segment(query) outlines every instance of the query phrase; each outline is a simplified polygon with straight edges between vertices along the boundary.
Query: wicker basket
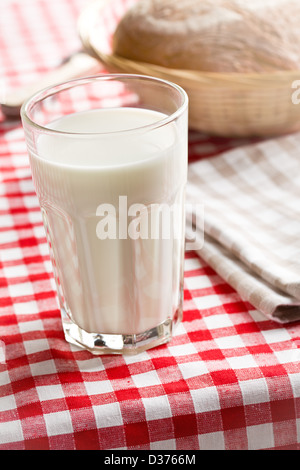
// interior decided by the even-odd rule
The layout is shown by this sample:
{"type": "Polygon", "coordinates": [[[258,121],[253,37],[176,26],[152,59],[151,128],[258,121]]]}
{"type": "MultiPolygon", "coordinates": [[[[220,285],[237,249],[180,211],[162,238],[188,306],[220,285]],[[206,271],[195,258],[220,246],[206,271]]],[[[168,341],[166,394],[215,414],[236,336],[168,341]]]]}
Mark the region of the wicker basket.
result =
{"type": "Polygon", "coordinates": [[[300,70],[294,71],[285,71],[265,74],[211,73],[169,68],[130,60],[111,54],[111,38],[118,22],[128,8],[138,0],[98,0],[87,7],[82,13],[79,19],[79,33],[83,46],[87,52],[101,61],[109,72],[131,73],[155,76],[174,82],[183,87],[189,95],[189,123],[191,128],[215,135],[236,137],[269,136],[280,135],[300,130],[300,105],[294,104],[291,97],[295,91],[292,87],[293,82],[300,79],[300,70]]]}

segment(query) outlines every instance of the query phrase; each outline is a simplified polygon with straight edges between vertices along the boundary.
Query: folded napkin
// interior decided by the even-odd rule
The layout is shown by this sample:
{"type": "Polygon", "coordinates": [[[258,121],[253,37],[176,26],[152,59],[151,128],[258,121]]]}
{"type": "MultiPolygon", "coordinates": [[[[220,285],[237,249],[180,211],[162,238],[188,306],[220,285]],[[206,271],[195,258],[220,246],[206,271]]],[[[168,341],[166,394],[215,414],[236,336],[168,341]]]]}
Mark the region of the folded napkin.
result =
{"type": "Polygon", "coordinates": [[[234,149],[216,157],[199,161],[189,166],[189,178],[187,188],[187,207],[193,208],[197,204],[204,204],[204,223],[197,223],[193,209],[187,212],[187,237],[192,238],[196,232],[199,240],[203,234],[203,246],[197,250],[198,254],[225,280],[238,292],[243,300],[248,301],[257,309],[273,320],[284,323],[300,319],[300,135],[298,133],[234,149]]]}

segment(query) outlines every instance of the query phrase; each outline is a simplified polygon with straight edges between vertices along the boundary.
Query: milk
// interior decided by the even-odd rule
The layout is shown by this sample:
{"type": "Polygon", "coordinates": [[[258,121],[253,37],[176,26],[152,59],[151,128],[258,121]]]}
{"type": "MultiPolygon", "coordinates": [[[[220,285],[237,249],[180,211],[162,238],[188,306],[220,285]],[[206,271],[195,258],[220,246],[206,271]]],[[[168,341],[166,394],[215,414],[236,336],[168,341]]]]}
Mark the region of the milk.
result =
{"type": "Polygon", "coordinates": [[[186,176],[186,130],[178,129],[174,123],[152,129],[148,126],[166,117],[162,113],[148,110],[131,108],[95,110],[72,114],[54,122],[47,127],[70,134],[41,135],[36,145],[37,153],[29,152],[34,183],[39,199],[51,252],[60,305],[78,326],[89,333],[116,334],[137,334],[154,327],[169,318],[173,318],[180,304],[180,292],[182,287],[183,233],[183,205],[186,176]],[[172,206],[177,226],[171,226],[169,237],[158,236],[159,211],[164,206],[172,206]],[[130,237],[124,223],[138,235],[138,229],[149,219],[156,236],[130,237]],[[105,228],[105,221],[109,221],[116,229],[117,238],[101,238],[101,229],[105,228]],[[103,211],[103,203],[116,211],[109,219],[103,211]],[[140,213],[134,211],[134,204],[142,204],[145,209],[140,213]],[[131,209],[131,216],[123,212],[131,209]]]}

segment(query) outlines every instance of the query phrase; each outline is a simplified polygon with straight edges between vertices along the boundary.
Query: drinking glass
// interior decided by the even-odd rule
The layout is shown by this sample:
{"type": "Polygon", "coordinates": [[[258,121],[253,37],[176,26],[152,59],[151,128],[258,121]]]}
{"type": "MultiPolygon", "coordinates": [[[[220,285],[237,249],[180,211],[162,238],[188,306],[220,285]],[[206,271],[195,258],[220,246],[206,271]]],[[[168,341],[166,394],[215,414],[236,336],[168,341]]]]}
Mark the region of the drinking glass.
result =
{"type": "Polygon", "coordinates": [[[21,114],[34,184],[41,210],[51,258],[65,337],[67,341],[97,354],[134,354],[169,341],[178,322],[182,319],[183,303],[183,279],[185,216],[184,199],[187,176],[187,141],[188,99],[184,90],[175,84],[152,77],[124,74],[111,74],[82,78],[62,83],[39,92],[24,103],[21,114]]]}

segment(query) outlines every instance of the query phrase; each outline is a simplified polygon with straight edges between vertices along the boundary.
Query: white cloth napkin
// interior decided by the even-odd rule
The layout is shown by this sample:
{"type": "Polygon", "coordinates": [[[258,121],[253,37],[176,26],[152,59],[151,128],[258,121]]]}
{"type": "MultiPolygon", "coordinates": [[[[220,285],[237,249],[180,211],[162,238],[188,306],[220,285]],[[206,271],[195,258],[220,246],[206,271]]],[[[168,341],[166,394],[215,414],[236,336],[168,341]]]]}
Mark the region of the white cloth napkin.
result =
{"type": "Polygon", "coordinates": [[[187,237],[192,238],[192,233],[198,231],[199,238],[204,227],[204,243],[197,253],[225,280],[238,292],[243,300],[248,301],[257,309],[273,320],[284,323],[300,319],[300,134],[290,135],[235,149],[213,158],[203,160],[189,165],[189,179],[187,189],[187,206],[192,207],[199,203],[204,205],[204,224],[195,224],[195,216],[193,212],[187,214],[187,237]]]}

